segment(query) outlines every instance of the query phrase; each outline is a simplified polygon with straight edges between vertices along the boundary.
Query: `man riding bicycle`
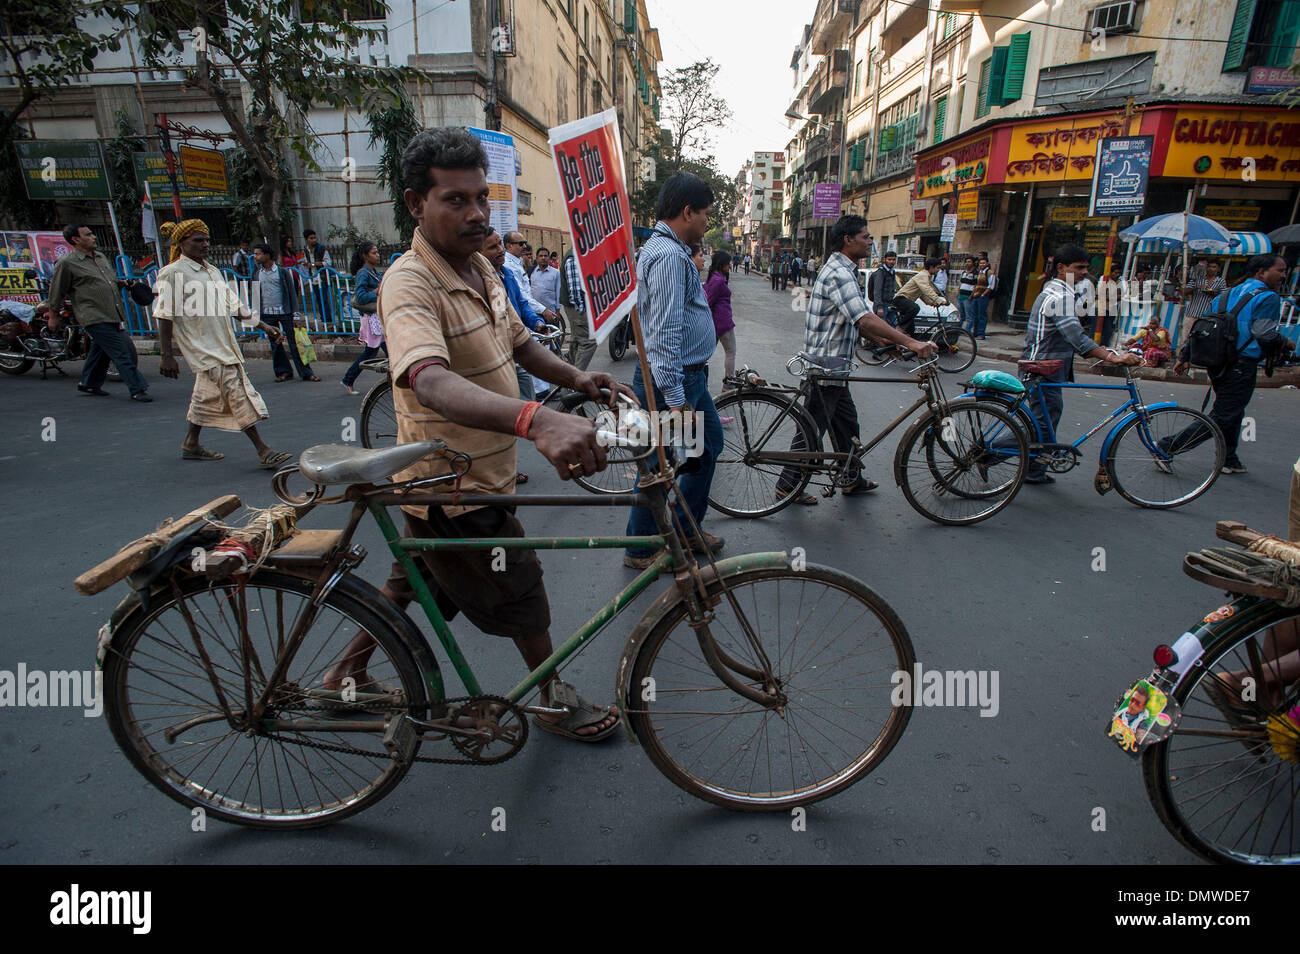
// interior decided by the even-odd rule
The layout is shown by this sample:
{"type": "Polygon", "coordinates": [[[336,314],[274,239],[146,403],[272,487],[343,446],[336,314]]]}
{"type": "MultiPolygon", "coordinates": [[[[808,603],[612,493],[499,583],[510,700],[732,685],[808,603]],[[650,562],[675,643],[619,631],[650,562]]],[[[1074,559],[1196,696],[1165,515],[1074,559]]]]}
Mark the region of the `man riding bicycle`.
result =
{"type": "Polygon", "coordinates": [[[943,258],[927,258],[923,271],[919,271],[906,283],[897,292],[890,302],[899,314],[898,327],[910,337],[914,332],[914,324],[920,310],[917,299],[937,308],[949,305],[948,301],[936,288],[933,281],[934,277],[943,266],[943,258]]]}

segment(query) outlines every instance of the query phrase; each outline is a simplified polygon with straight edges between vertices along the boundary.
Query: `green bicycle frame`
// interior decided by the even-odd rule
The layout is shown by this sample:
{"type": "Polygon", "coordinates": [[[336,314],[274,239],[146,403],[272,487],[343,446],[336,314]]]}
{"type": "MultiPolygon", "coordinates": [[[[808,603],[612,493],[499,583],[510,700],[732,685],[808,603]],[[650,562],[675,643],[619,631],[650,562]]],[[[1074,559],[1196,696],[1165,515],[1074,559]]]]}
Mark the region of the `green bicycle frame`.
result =
{"type": "MultiPolygon", "coordinates": [[[[666,547],[664,535],[636,536],[484,538],[413,538],[400,535],[383,499],[370,498],[366,503],[394,557],[403,568],[414,593],[468,694],[482,695],[481,686],[451,631],[412,554],[430,551],[492,549],[607,549],[637,547],[666,547]]],[[[505,695],[512,702],[517,702],[549,676],[611,621],[665,571],[674,568],[671,552],[665,549],[656,560],[613,597],[542,663],[505,695]]],[[[430,689],[438,699],[445,696],[440,675],[427,674],[430,689]]],[[[509,505],[519,504],[529,498],[514,498],[509,505]]]]}

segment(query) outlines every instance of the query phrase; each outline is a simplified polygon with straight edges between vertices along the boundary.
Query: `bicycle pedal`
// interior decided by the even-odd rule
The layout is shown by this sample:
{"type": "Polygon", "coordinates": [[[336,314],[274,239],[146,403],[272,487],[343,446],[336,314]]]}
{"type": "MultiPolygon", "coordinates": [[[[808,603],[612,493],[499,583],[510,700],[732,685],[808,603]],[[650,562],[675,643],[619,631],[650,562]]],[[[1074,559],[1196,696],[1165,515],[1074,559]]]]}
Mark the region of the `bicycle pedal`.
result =
{"type": "Polygon", "coordinates": [[[407,764],[411,762],[419,743],[420,737],[412,721],[403,714],[398,713],[388,718],[383,741],[383,745],[393,759],[401,764],[407,764]]]}

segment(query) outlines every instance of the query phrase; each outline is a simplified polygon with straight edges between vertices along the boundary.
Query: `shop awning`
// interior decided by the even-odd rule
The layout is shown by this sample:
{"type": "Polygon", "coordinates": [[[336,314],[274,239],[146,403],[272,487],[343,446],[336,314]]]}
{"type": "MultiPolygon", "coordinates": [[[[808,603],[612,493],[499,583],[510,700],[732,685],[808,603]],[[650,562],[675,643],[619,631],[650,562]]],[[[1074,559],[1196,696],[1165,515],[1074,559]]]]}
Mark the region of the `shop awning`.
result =
{"type": "MultiPolygon", "coordinates": [[[[1220,253],[1208,253],[1212,255],[1221,254],[1236,256],[1249,256],[1271,252],[1272,245],[1265,232],[1231,232],[1234,243],[1227,251],[1220,253]]],[[[1181,243],[1164,239],[1149,239],[1138,242],[1134,250],[1136,254],[1162,254],[1168,251],[1181,249],[1181,243]]],[[[1203,256],[1207,253],[1198,252],[1193,254],[1203,256]]]]}

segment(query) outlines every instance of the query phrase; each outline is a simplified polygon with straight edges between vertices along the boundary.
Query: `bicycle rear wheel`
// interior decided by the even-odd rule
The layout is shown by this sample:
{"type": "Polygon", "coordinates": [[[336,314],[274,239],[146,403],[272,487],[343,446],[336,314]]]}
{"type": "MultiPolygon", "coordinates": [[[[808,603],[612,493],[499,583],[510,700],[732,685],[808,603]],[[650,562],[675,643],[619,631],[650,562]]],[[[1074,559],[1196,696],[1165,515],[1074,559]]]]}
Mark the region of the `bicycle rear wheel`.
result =
{"type": "Polygon", "coordinates": [[[1300,683],[1286,685],[1297,676],[1276,661],[1288,654],[1275,654],[1269,663],[1269,636],[1294,646],[1300,620],[1300,612],[1276,606],[1270,618],[1248,625],[1249,632],[1226,639],[1219,649],[1212,649],[1173,694],[1183,709],[1180,723],[1168,740],[1150,747],[1143,755],[1143,772],[1148,794],[1162,823],[1185,846],[1207,860],[1243,864],[1292,864],[1300,862],[1300,828],[1294,819],[1300,797],[1300,726],[1289,713],[1300,703],[1300,683]],[[1243,674],[1255,680],[1250,700],[1243,699],[1239,686],[1243,674]]]}
{"type": "Polygon", "coordinates": [[[910,505],[925,517],[946,525],[969,525],[988,518],[1006,506],[1020,489],[1027,465],[1027,445],[1023,432],[1003,406],[997,404],[966,399],[948,403],[948,415],[941,420],[929,413],[915,422],[901,440],[895,459],[895,477],[910,505]]]}
{"type": "MultiPolygon", "coordinates": [[[[911,672],[916,657],[903,623],[886,602],[860,581],[837,570],[811,564],[800,570],[781,568],[742,571],[725,578],[736,602],[722,598],[708,627],[720,650],[746,666],[758,667],[758,656],[743,632],[737,606],[757,638],[788,701],[780,714],[733,692],[707,665],[683,602],[679,602],[655,624],[638,651],[626,697],[631,725],[651,761],[675,784],[696,797],[738,811],[780,811],[821,800],[842,791],[879,766],[902,735],[911,714],[910,699],[894,705],[894,672],[911,672]]],[[[722,592],[715,579],[709,592],[722,592]]]]}
{"type": "Polygon", "coordinates": [[[963,371],[971,365],[977,356],[977,346],[975,336],[969,331],[953,325],[945,326],[941,325],[930,339],[938,348],[936,364],[941,371],[952,373],[963,371]]]}
{"type": "Polygon", "coordinates": [[[243,588],[196,577],[177,582],[180,592],[158,592],[149,610],[136,605],[117,626],[103,667],[105,709],[114,738],[134,765],[152,784],[174,799],[226,821],[252,827],[284,829],[322,826],[353,814],[381,799],[400,781],[409,767],[391,759],[383,747],[384,705],[393,716],[426,717],[429,699],[417,662],[401,636],[370,605],[383,599],[374,589],[347,576],[325,599],[261,722],[251,726],[241,720],[247,709],[243,658],[248,658],[253,700],[259,696],[294,625],[310,604],[314,581],[272,572],[260,572],[243,588]],[[371,683],[355,686],[358,700],[371,702],[374,712],[347,706],[323,690],[322,676],[350,653],[349,644],[360,632],[370,633],[375,647],[366,667],[371,683]],[[227,719],[205,664],[206,657],[235,719],[227,719]],[[370,721],[370,731],[329,728],[346,721],[370,721]],[[321,746],[360,749],[364,754],[335,751],[321,746]],[[396,691],[382,691],[378,683],[390,684],[396,691]]]}
{"type": "Polygon", "coordinates": [[[787,506],[804,491],[817,467],[810,463],[797,464],[782,483],[782,475],[790,465],[782,462],[764,462],[761,456],[766,452],[785,452],[793,448],[813,451],[821,449],[815,426],[798,404],[782,416],[788,401],[764,392],[738,391],[724,395],[715,402],[720,418],[732,420],[723,424],[724,446],[719,456],[710,490],[709,506],[731,517],[754,518],[774,514],[787,506]]]}
{"type": "Polygon", "coordinates": [[[367,448],[382,448],[397,445],[398,429],[392,391],[392,381],[389,377],[373,386],[364,397],[362,402],[360,428],[362,445],[367,448]]]}
{"type": "Polygon", "coordinates": [[[1136,417],[1123,427],[1112,442],[1106,460],[1116,490],[1127,500],[1144,508],[1169,509],[1190,502],[1206,492],[1218,478],[1225,456],[1225,443],[1219,427],[1206,415],[1187,408],[1156,408],[1136,417]]]}

